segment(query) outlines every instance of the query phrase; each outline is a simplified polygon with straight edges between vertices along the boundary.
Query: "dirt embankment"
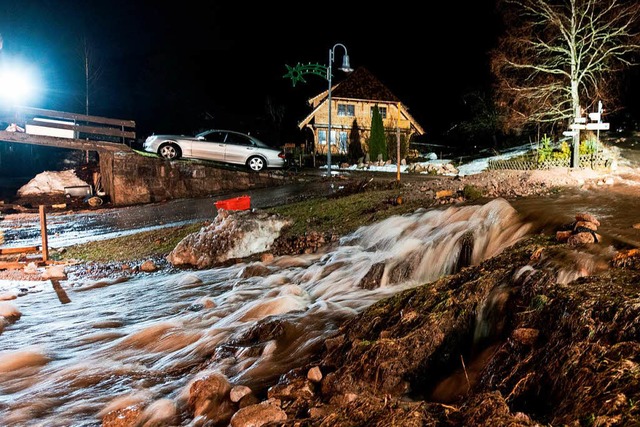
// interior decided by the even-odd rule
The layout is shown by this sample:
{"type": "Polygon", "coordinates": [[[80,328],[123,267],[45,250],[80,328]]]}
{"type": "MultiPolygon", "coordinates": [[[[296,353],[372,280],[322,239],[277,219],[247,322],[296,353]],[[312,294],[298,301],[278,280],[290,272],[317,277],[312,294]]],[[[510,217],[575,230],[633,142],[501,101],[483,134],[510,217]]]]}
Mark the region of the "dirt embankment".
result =
{"type": "MultiPolygon", "coordinates": [[[[341,327],[335,337],[327,341],[317,361],[289,374],[268,391],[268,398],[278,400],[289,419],[277,425],[334,426],[507,426],[568,425],[617,426],[640,425],[640,409],[635,403],[640,397],[639,353],[640,305],[639,296],[640,262],[636,252],[621,251],[582,278],[563,285],[558,283],[559,257],[567,248],[550,237],[536,236],[479,265],[379,302],[341,327]],[[314,369],[322,373],[311,382],[309,374],[314,369]]],[[[603,254],[583,246],[576,251],[598,258],[603,254]]]]}

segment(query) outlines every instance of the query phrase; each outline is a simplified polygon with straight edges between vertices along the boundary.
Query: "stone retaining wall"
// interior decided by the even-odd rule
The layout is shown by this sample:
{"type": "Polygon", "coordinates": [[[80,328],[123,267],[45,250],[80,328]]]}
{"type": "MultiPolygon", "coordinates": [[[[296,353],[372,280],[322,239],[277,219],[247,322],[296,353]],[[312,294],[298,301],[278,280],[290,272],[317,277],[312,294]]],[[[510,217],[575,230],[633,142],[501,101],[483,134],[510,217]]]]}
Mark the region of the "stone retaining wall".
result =
{"type": "Polygon", "coordinates": [[[208,196],[255,188],[262,188],[282,184],[285,177],[282,173],[269,171],[260,173],[231,170],[218,168],[194,161],[169,161],[158,158],[143,156],[134,152],[101,152],[99,158],[102,187],[114,205],[128,205],[155,202],[173,199],[208,196]]]}

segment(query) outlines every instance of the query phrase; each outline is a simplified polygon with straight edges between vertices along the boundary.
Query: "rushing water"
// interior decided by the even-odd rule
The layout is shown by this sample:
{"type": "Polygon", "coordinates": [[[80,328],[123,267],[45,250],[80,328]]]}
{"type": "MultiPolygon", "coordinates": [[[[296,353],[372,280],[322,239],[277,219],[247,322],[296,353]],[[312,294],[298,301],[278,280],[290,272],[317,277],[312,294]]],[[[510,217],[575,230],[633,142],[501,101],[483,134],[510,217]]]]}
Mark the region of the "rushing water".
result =
{"type": "MultiPolygon", "coordinates": [[[[637,201],[640,187],[634,179],[619,184],[597,188],[578,188],[542,198],[524,198],[508,203],[500,198],[483,205],[422,210],[365,227],[342,239],[339,245],[322,254],[279,257],[269,263],[238,264],[230,267],[173,273],[161,272],[137,276],[129,280],[69,281],[47,283],[42,292],[30,292],[11,301],[0,302],[0,316],[9,320],[0,324],[0,426],[100,426],[103,414],[142,401],[148,408],[175,407],[184,426],[194,424],[186,407],[190,384],[201,376],[211,372],[222,373],[234,385],[248,385],[258,394],[289,369],[305,364],[340,324],[375,302],[407,288],[429,282],[464,265],[475,264],[500,252],[527,234],[555,230],[559,225],[571,223],[578,212],[588,212],[600,219],[603,248],[610,243],[639,245],[640,235],[637,201]]],[[[559,281],[573,280],[576,273],[568,270],[558,276],[559,281]]],[[[568,259],[577,271],[590,261],[568,259]]],[[[213,202],[206,199],[201,215],[209,216],[213,202]]]]}
{"type": "Polygon", "coordinates": [[[382,298],[453,272],[462,265],[479,262],[500,252],[530,231],[531,225],[522,221],[511,205],[500,198],[484,205],[450,207],[443,210],[422,210],[358,229],[325,254],[280,257],[268,264],[242,264],[209,270],[151,274],[124,281],[63,283],[63,297],[51,287],[2,304],[5,317],[13,311],[15,322],[6,326],[0,337],[0,418],[6,426],[99,426],[104,412],[135,402],[172,402],[182,414],[184,425],[190,422],[184,410],[190,384],[206,371],[223,373],[233,385],[247,385],[258,393],[290,369],[304,363],[343,322],[382,298]],[[277,320],[280,333],[271,336],[265,332],[277,320]],[[262,270],[260,277],[249,273],[262,270]]]}

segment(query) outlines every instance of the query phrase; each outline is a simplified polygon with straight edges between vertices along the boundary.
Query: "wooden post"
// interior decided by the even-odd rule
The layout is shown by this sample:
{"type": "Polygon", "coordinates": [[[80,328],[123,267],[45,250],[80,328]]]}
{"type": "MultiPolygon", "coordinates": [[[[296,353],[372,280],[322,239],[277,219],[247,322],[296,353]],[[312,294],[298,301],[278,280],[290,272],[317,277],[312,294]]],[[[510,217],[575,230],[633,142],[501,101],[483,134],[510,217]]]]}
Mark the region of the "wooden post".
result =
{"type": "Polygon", "coordinates": [[[401,153],[400,144],[401,140],[400,135],[400,128],[399,124],[401,115],[400,110],[400,103],[398,102],[397,108],[397,112],[398,116],[396,124],[397,154],[397,175],[396,180],[399,184],[400,180],[400,172],[401,164],[400,157],[401,153]]]}
{"type": "Polygon", "coordinates": [[[70,298],[68,296],[64,290],[61,286],[59,280],[55,279],[50,279],[50,280],[57,295],[59,299],[59,300],[62,304],[66,304],[71,302],[70,298]]]}
{"type": "Polygon", "coordinates": [[[39,212],[41,229],[42,245],[42,258],[43,262],[48,262],[48,239],[47,235],[46,216],[44,208],[44,205],[39,205],[39,212]]]}

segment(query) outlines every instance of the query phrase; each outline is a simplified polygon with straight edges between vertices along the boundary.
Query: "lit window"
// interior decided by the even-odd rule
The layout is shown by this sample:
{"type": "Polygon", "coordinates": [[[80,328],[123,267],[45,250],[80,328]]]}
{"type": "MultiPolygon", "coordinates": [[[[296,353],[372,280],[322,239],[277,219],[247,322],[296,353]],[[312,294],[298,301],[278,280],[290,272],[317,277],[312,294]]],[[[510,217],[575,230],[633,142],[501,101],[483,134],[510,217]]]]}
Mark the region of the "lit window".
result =
{"type": "Polygon", "coordinates": [[[323,130],[319,130],[318,133],[318,143],[321,145],[326,145],[327,141],[327,136],[326,138],[327,132],[323,130]]]}
{"type": "Polygon", "coordinates": [[[340,131],[339,134],[339,152],[343,153],[347,153],[348,145],[348,135],[346,131],[340,131]]]}
{"type": "MultiPolygon", "coordinates": [[[[378,109],[382,119],[386,119],[387,113],[387,108],[378,106],[378,109]]],[[[373,115],[373,111],[375,107],[371,107],[371,116],[373,115]]]]}
{"type": "MultiPolygon", "coordinates": [[[[318,143],[321,145],[326,145],[327,141],[327,136],[326,138],[327,132],[324,130],[319,130],[318,133],[318,143]]],[[[335,146],[336,140],[336,131],[332,130],[331,133],[331,141],[335,146]]]]}
{"type": "Polygon", "coordinates": [[[338,111],[337,115],[340,116],[345,116],[354,117],[355,115],[355,107],[354,105],[344,104],[338,104],[338,111]]]}

